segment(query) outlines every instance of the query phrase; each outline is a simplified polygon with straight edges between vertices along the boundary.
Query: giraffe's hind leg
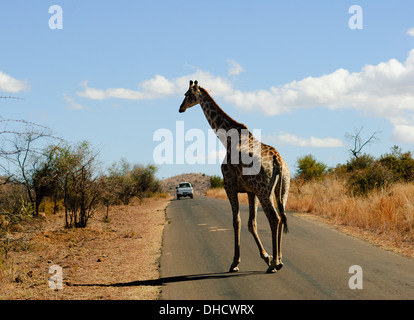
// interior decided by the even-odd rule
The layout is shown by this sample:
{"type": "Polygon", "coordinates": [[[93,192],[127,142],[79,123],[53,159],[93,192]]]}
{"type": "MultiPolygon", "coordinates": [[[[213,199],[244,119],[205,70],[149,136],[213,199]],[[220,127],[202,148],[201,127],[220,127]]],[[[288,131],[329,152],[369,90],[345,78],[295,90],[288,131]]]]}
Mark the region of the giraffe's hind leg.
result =
{"type": "Polygon", "coordinates": [[[282,220],[275,208],[271,199],[265,197],[262,199],[260,199],[263,209],[267,218],[269,222],[272,236],[272,242],[273,258],[266,272],[269,273],[274,273],[281,269],[283,266],[281,259],[281,249],[280,245],[281,241],[281,234],[282,220]]]}
{"type": "Polygon", "coordinates": [[[255,194],[249,192],[248,194],[249,206],[249,214],[248,229],[249,231],[253,236],[259,249],[260,254],[261,258],[265,261],[268,266],[270,266],[273,258],[272,256],[268,255],[263,246],[257,232],[257,225],[256,221],[257,211],[258,200],[255,194]]]}

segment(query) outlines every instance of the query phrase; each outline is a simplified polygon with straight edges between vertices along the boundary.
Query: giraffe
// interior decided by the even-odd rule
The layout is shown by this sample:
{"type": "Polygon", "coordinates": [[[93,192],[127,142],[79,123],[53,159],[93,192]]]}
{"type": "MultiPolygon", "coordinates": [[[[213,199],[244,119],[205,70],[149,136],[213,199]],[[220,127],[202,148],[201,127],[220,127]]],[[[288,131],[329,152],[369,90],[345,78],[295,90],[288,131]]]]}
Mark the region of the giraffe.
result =
{"type": "Polygon", "coordinates": [[[240,256],[240,238],[241,222],[239,208],[238,193],[247,193],[249,202],[249,214],[248,229],[252,235],[259,249],[260,256],[268,266],[267,273],[274,273],[283,268],[281,247],[282,233],[287,231],[287,219],[285,210],[290,182],[290,174],[287,164],[276,149],[257,140],[245,125],[234,120],[221,109],[205,89],[199,86],[197,79],[194,83],[191,79],[189,88],[179,109],[180,114],[191,107],[200,104],[208,122],[220,140],[226,148],[227,154],[221,166],[225,190],[231,206],[233,215],[234,243],[234,257],[229,272],[239,272],[240,256]],[[258,235],[256,222],[257,208],[259,201],[269,222],[272,235],[272,251],[273,255],[269,255],[265,250],[258,235]],[[238,139],[234,144],[233,136],[229,136],[228,132],[236,132],[238,139]],[[248,172],[246,175],[245,171],[254,167],[256,162],[256,169],[254,173],[248,172]],[[253,160],[247,165],[245,161],[238,161],[244,158],[253,160]]]}

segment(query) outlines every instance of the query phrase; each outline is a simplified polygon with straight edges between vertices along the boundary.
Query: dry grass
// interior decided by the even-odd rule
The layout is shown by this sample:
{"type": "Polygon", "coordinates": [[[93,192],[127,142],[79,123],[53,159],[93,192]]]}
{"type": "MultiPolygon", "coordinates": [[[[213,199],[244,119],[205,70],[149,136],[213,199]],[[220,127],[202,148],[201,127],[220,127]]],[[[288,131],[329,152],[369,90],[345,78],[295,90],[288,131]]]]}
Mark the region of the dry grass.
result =
{"type": "MultiPolygon", "coordinates": [[[[316,217],[336,226],[341,230],[364,239],[393,251],[414,257],[414,184],[396,184],[387,190],[372,192],[366,197],[355,197],[349,195],[344,181],[331,177],[329,177],[322,181],[312,181],[304,184],[292,183],[288,200],[287,209],[294,212],[305,213],[305,217],[316,217]]],[[[224,199],[228,199],[223,189],[214,189],[207,192],[207,196],[224,199]]],[[[242,203],[247,203],[247,196],[243,195],[238,197],[242,203]]]]}
{"type": "MultiPolygon", "coordinates": [[[[207,196],[214,198],[226,200],[228,200],[228,198],[224,189],[225,188],[215,188],[207,190],[206,195],[207,196]]],[[[248,199],[247,194],[240,194],[238,195],[239,199],[239,202],[243,204],[248,204],[248,199]]]]}
{"type": "Polygon", "coordinates": [[[370,192],[366,197],[355,197],[348,194],[345,182],[330,176],[323,181],[314,181],[301,185],[293,182],[288,202],[288,210],[316,215],[340,227],[344,230],[387,248],[414,257],[414,185],[402,183],[396,184],[386,190],[370,192]]]}
{"type": "Polygon", "coordinates": [[[151,300],[158,299],[161,287],[152,285],[144,285],[140,281],[159,279],[158,262],[161,252],[162,234],[165,223],[165,209],[169,202],[166,198],[149,199],[127,206],[119,206],[111,207],[109,214],[110,223],[104,223],[105,209],[98,211],[85,229],[65,229],[63,215],[48,215],[45,219],[33,219],[26,225],[22,225],[18,232],[9,233],[14,239],[26,238],[25,246],[17,246],[8,252],[7,260],[0,259],[0,299],[114,299],[142,299],[151,300]],[[58,291],[48,288],[49,269],[53,264],[63,267],[63,289],[58,291]]]}

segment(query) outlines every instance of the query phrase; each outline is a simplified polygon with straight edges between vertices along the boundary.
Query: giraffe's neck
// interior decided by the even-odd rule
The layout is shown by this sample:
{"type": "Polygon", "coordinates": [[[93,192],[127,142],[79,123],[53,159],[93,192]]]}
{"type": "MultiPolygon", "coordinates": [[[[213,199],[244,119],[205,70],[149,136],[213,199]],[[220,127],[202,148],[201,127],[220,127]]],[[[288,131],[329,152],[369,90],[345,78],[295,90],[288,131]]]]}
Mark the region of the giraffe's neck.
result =
{"type": "Polygon", "coordinates": [[[239,130],[242,129],[248,129],[245,125],[238,122],[233,119],[223,111],[211,97],[208,93],[204,88],[200,88],[202,95],[201,99],[200,104],[208,122],[213,130],[223,129],[226,131],[233,129],[239,130]]]}
{"type": "Polygon", "coordinates": [[[237,142],[237,149],[239,152],[243,150],[251,157],[251,153],[253,152],[260,157],[261,153],[261,142],[255,138],[245,125],[234,120],[222,110],[205,90],[200,87],[200,91],[202,96],[200,100],[200,104],[207,119],[211,127],[215,132],[216,135],[227,150],[227,155],[228,159],[233,159],[234,154],[233,151],[234,138],[238,139],[237,142]],[[237,138],[233,135],[237,133],[237,138]],[[235,129],[238,132],[234,132],[235,129]],[[244,140],[246,138],[249,140],[244,140]]]}

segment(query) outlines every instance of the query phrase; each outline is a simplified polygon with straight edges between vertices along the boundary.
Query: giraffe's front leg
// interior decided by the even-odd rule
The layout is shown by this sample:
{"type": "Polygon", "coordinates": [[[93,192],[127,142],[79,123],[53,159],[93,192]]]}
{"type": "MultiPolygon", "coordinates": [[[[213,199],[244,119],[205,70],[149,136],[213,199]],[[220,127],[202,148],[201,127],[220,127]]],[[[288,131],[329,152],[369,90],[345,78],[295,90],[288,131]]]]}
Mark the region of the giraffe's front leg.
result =
{"type": "MultiPolygon", "coordinates": [[[[239,203],[238,198],[237,183],[235,180],[235,174],[231,166],[227,164],[226,158],[225,160],[221,167],[223,175],[224,185],[225,190],[231,206],[233,217],[234,241],[234,256],[233,261],[230,267],[229,272],[235,272],[239,271],[238,266],[241,260],[240,257],[240,238],[241,222],[239,210],[239,203]]],[[[226,146],[232,146],[229,142],[226,146]]],[[[229,154],[225,157],[230,159],[229,154]]],[[[227,152],[229,153],[230,149],[228,148],[227,152]]]]}
{"type": "Polygon", "coordinates": [[[240,238],[241,222],[239,210],[238,194],[235,188],[232,184],[225,184],[225,190],[231,205],[233,217],[234,241],[234,256],[233,261],[230,267],[229,272],[235,272],[239,271],[238,266],[241,260],[240,257],[240,238]]]}
{"type": "Polygon", "coordinates": [[[239,271],[239,270],[238,266],[241,260],[240,255],[240,239],[241,221],[239,212],[237,207],[237,213],[233,212],[233,218],[234,238],[234,256],[233,261],[230,267],[229,272],[235,272],[239,271]]]}

